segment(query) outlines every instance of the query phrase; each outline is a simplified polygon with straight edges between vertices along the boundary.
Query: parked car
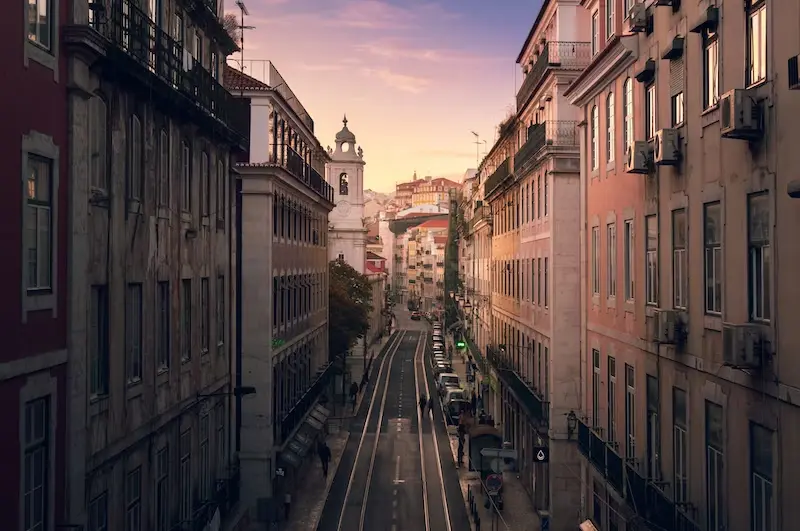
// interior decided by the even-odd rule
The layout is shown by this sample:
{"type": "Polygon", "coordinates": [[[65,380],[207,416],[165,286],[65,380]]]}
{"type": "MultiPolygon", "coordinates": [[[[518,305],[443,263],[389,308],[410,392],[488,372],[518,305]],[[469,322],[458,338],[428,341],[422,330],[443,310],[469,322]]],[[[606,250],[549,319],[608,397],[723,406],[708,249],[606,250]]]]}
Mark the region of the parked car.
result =
{"type": "Polygon", "coordinates": [[[467,399],[466,391],[460,387],[445,387],[442,400],[444,405],[447,407],[452,401],[457,400],[462,400],[466,401],[467,399]]]}
{"type": "Polygon", "coordinates": [[[436,378],[443,373],[452,373],[453,369],[449,363],[443,361],[439,361],[434,364],[433,368],[434,374],[436,378]]]}
{"type": "Polygon", "coordinates": [[[448,425],[458,425],[461,413],[470,409],[470,402],[464,399],[451,399],[445,406],[446,418],[448,425]]]}
{"type": "Polygon", "coordinates": [[[460,380],[458,375],[454,373],[443,373],[438,376],[437,386],[439,390],[443,396],[445,389],[450,388],[460,388],[460,380]]]}
{"type": "Polygon", "coordinates": [[[417,321],[421,320],[421,316],[419,312],[417,311],[413,311],[411,314],[411,319],[417,321]]]}

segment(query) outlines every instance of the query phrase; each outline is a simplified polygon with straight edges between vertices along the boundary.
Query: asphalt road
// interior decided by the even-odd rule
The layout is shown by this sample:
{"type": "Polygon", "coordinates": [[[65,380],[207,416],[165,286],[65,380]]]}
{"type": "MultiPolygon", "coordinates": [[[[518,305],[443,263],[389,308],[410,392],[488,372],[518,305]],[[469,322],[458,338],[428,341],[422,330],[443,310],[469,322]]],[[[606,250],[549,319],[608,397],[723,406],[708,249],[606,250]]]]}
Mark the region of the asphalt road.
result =
{"type": "Polygon", "coordinates": [[[471,528],[460,488],[442,412],[437,402],[432,416],[427,410],[421,415],[418,406],[419,394],[435,395],[435,386],[426,351],[431,349],[427,323],[411,321],[407,312],[398,312],[399,331],[395,333],[375,363],[362,407],[350,428],[351,434],[332,485],[317,530],[322,531],[406,530],[419,531],[459,531],[471,528]]]}

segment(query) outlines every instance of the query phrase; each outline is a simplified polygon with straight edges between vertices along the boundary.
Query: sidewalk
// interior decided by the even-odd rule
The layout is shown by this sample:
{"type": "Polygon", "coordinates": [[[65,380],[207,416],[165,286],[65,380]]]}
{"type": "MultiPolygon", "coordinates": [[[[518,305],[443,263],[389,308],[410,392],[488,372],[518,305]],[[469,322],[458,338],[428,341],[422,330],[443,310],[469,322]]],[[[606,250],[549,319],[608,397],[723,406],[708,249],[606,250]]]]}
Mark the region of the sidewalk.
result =
{"type": "MultiPolygon", "coordinates": [[[[540,531],[539,518],[525,489],[514,472],[507,472],[503,473],[503,494],[504,506],[499,515],[491,508],[487,509],[484,504],[483,488],[477,472],[469,472],[467,465],[457,469],[462,492],[468,512],[472,520],[472,529],[486,531],[540,531]],[[470,509],[468,500],[470,496],[470,491],[475,500],[474,512],[470,509]]],[[[457,354],[455,350],[452,363],[454,372],[459,375],[462,381],[466,382],[466,355],[457,354]]],[[[450,445],[454,461],[457,460],[458,439],[456,435],[450,434],[450,445]]]]}
{"type": "MultiPolygon", "coordinates": [[[[309,462],[305,463],[303,467],[303,474],[306,479],[293,494],[293,501],[289,519],[281,522],[275,529],[281,531],[316,531],[330,489],[337,472],[340,461],[348,442],[350,435],[350,422],[359,412],[366,393],[362,392],[357,397],[356,408],[349,407],[340,416],[328,419],[328,429],[329,433],[325,439],[331,451],[331,459],[327,478],[323,478],[321,462],[314,451],[308,458],[309,462]]],[[[389,337],[384,337],[380,342],[375,343],[373,347],[376,353],[376,359],[373,370],[379,366],[377,354],[384,348],[388,341],[389,337]]]]}

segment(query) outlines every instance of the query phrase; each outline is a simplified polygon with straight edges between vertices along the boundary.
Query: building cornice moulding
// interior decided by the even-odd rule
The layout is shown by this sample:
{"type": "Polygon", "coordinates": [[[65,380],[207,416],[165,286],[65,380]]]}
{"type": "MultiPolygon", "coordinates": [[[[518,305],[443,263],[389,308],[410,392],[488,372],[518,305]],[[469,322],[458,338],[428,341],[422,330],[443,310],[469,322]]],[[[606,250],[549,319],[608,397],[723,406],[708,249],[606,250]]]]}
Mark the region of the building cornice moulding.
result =
{"type": "Polygon", "coordinates": [[[583,106],[601,90],[638,59],[638,36],[634,34],[616,38],[614,42],[595,59],[573,83],[564,94],[572,105],[583,106]]]}

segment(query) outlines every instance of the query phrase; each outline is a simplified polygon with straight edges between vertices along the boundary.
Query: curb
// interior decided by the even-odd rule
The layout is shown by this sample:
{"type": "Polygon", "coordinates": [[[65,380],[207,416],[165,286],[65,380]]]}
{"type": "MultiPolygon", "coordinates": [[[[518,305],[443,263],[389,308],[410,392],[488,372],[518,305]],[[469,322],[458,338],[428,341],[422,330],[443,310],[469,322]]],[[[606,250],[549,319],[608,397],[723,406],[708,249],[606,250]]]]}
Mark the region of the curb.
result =
{"type": "MultiPolygon", "coordinates": [[[[348,434],[346,438],[342,453],[334,467],[329,468],[328,475],[329,481],[326,482],[326,487],[324,491],[324,499],[327,500],[329,494],[336,476],[340,464],[343,457],[353,431],[348,431],[348,434]]],[[[317,531],[318,529],[321,518],[324,511],[324,504],[323,506],[323,510],[321,510],[310,526],[309,531],[317,531]]]]}

